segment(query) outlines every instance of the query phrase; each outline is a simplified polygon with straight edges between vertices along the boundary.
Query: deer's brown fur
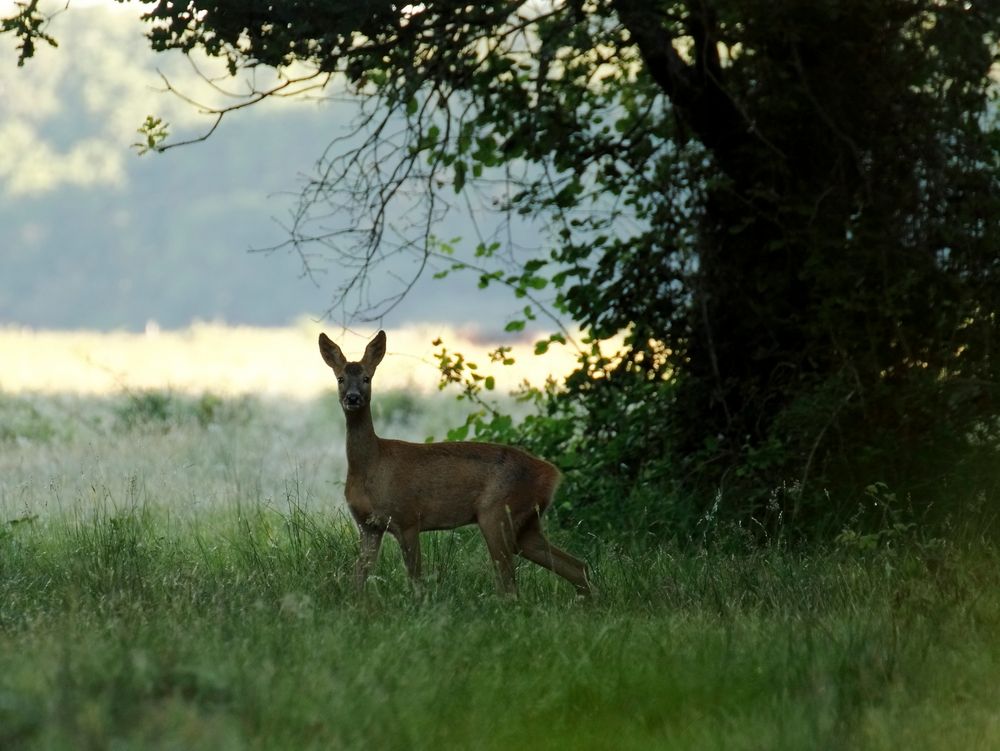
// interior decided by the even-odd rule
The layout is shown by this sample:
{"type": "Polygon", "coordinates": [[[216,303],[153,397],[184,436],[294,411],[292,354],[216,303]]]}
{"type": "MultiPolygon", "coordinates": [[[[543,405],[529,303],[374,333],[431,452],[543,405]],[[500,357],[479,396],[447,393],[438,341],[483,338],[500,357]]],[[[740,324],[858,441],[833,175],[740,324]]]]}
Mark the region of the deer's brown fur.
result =
{"type": "Polygon", "coordinates": [[[345,414],[348,468],[345,496],[360,533],[360,552],[356,570],[357,583],[363,586],[377,557],[386,530],[399,541],[410,577],[417,580],[421,573],[419,533],[478,523],[497,571],[500,587],[508,593],[516,590],[513,559],[515,552],[569,580],[581,594],[591,591],[585,563],[549,543],[541,529],[541,517],[550,504],[561,477],[557,467],[515,447],[489,443],[461,442],[419,444],[380,438],[375,434],[371,413],[371,381],[385,353],[385,333],[380,331],[367,347],[361,362],[348,362],[339,347],[324,334],[319,334],[319,352],[337,376],[340,402],[345,414]]]}

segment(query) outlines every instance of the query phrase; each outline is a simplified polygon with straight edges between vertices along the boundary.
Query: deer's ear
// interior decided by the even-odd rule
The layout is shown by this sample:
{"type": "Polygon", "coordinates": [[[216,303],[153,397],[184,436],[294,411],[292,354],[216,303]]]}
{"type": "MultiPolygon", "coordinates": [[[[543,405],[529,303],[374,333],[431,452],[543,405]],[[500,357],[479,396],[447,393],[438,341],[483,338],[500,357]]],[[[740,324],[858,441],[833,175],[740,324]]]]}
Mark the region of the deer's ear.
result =
{"type": "Polygon", "coordinates": [[[325,333],[320,333],[319,338],[319,349],[324,361],[339,375],[347,364],[347,360],[339,346],[332,341],[325,333]]]}
{"type": "Polygon", "coordinates": [[[373,340],[367,346],[361,363],[370,370],[374,370],[382,360],[386,351],[386,337],[385,332],[380,330],[373,340]]]}

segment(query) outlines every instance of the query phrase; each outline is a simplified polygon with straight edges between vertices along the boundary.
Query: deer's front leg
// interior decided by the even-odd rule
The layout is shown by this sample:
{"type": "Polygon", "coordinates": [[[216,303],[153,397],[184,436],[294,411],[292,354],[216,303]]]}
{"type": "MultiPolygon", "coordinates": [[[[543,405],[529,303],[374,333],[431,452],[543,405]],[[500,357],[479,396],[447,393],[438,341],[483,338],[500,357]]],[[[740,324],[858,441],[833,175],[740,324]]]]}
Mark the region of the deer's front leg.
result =
{"type": "Polygon", "coordinates": [[[395,535],[400,545],[407,571],[411,579],[416,582],[420,579],[421,573],[421,554],[419,538],[419,528],[415,526],[405,529],[399,530],[395,535]]]}
{"type": "Polygon", "coordinates": [[[359,554],[355,569],[355,580],[358,590],[362,589],[377,559],[384,533],[384,528],[371,526],[360,522],[358,526],[360,535],[359,554]]]}

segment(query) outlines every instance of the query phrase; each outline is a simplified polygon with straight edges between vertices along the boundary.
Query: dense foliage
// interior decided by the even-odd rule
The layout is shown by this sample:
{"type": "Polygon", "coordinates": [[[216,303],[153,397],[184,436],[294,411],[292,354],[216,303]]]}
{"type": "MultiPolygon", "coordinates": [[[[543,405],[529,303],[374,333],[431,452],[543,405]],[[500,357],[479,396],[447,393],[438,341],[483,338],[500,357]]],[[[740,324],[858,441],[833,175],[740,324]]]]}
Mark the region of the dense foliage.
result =
{"type": "Polygon", "coordinates": [[[607,357],[583,344],[580,371],[563,386],[534,394],[538,413],[521,425],[487,411],[474,421],[481,435],[520,439],[568,469],[567,502],[620,522],[622,514],[689,525],[716,513],[764,528],[791,522],[840,524],[850,514],[884,515],[886,497],[920,514],[945,487],[956,505],[993,498],[997,363],[993,350],[1000,299],[1000,134],[997,129],[996,80],[1000,3],[927,0],[703,0],[528,3],[495,1],[484,3],[215,2],[148,3],[153,48],[199,50],[226,60],[231,70],[299,65],[284,83],[343,81],[372,103],[364,141],[345,144],[307,193],[291,244],[322,243],[352,272],[344,289],[355,288],[377,266],[395,205],[423,210],[404,243],[425,258],[442,251],[432,232],[443,184],[461,193],[488,189],[498,211],[543,219],[552,230],[548,251],[524,257],[502,243],[483,242],[454,268],[477,267],[481,284],[506,283],[529,301],[524,318],[536,316],[545,293],[548,311],[569,318],[598,340],[625,331],[624,349],[607,357]],[[346,205],[353,210],[347,229],[319,231],[312,221],[346,205]]]}

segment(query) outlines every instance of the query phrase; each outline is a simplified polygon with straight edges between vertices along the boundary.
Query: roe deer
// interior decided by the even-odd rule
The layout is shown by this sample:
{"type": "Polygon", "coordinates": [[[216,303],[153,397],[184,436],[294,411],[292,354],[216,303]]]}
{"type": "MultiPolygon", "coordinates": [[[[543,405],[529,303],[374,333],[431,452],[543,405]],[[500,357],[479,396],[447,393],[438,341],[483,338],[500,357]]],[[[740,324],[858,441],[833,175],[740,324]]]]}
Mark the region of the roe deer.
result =
{"type": "Polygon", "coordinates": [[[561,477],[556,467],[517,448],[492,443],[456,442],[419,444],[377,437],[370,412],[371,380],[386,351],[385,331],[380,331],[368,345],[360,362],[348,362],[341,349],[322,332],[319,336],[319,351],[338,379],[339,399],[347,421],[346,446],[348,466],[345,493],[347,503],[360,531],[360,552],[354,575],[359,587],[364,585],[378,554],[386,530],[398,540],[410,578],[419,579],[421,566],[419,532],[426,530],[450,529],[475,523],[479,526],[496,569],[501,590],[507,593],[516,593],[513,559],[514,552],[570,581],[581,595],[591,592],[586,564],[549,543],[541,529],[541,516],[548,507],[561,477]]]}

